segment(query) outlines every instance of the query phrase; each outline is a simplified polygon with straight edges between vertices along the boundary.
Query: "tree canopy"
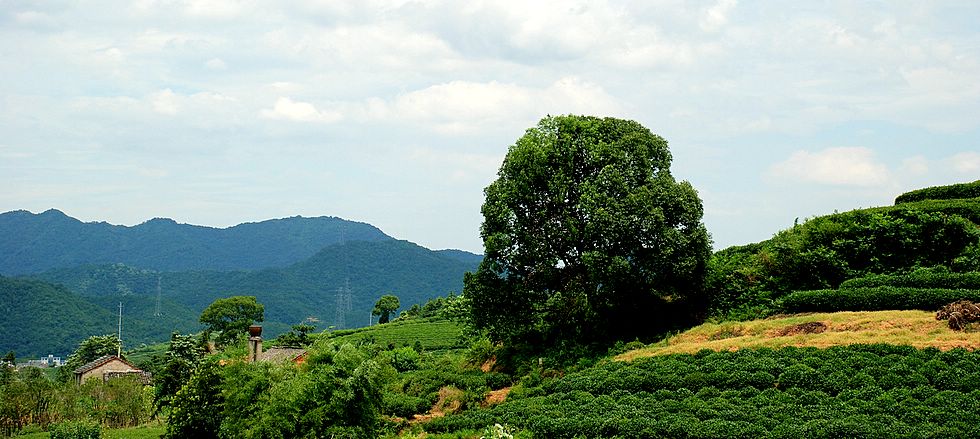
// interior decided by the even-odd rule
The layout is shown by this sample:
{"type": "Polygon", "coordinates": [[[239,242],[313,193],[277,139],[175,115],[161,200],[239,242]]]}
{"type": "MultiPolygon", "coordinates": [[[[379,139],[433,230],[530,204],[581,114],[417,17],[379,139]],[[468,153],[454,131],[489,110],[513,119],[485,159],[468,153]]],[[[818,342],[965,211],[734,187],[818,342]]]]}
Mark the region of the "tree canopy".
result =
{"type": "Polygon", "coordinates": [[[400,303],[398,297],[391,295],[383,295],[376,303],[371,315],[379,315],[379,323],[385,323],[389,322],[391,314],[392,314],[400,307],[400,303]]]}
{"type": "Polygon", "coordinates": [[[256,322],[263,322],[264,306],[256,301],[255,296],[234,296],[226,298],[217,299],[203,311],[200,317],[200,322],[206,326],[205,334],[218,333],[215,343],[220,346],[244,336],[249,326],[256,322]]]}
{"type": "Polygon", "coordinates": [[[487,331],[492,340],[543,346],[632,338],[663,330],[701,307],[706,264],[710,254],[710,238],[702,222],[703,208],[696,191],[688,182],[677,182],[669,171],[671,156],[666,141],[635,121],[572,115],[545,118],[511,146],[498,173],[498,179],[486,188],[481,232],[486,254],[476,273],[466,274],[464,294],[471,303],[471,319],[477,328],[487,331]]]}

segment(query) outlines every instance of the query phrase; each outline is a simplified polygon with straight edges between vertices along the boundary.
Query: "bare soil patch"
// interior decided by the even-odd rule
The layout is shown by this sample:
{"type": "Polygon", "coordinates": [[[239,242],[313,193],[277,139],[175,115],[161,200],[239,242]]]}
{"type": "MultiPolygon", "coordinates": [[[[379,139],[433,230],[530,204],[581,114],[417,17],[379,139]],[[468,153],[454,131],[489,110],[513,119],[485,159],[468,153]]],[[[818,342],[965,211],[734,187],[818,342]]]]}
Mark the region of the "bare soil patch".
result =
{"type": "Polygon", "coordinates": [[[803,334],[817,334],[825,332],[829,326],[822,322],[816,321],[809,322],[791,325],[775,330],[773,335],[780,336],[789,336],[803,334]]]}

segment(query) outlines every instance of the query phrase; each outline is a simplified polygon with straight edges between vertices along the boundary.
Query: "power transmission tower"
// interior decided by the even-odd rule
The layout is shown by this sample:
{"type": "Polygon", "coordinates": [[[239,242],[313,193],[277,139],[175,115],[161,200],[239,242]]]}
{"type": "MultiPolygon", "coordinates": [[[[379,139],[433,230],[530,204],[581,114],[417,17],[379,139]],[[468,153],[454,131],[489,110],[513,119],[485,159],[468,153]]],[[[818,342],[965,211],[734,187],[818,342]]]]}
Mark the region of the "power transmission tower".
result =
{"type": "Polygon", "coordinates": [[[156,299],[154,315],[156,317],[162,316],[161,307],[161,294],[162,290],[161,285],[161,276],[158,275],[158,279],[156,295],[156,299]]]}
{"type": "Polygon", "coordinates": [[[349,249],[345,232],[346,224],[342,223],[340,231],[341,235],[341,244],[343,247],[345,263],[345,279],[343,287],[338,288],[336,298],[334,323],[338,330],[347,328],[346,320],[346,316],[352,309],[352,294],[350,286],[350,266],[349,249]]]}

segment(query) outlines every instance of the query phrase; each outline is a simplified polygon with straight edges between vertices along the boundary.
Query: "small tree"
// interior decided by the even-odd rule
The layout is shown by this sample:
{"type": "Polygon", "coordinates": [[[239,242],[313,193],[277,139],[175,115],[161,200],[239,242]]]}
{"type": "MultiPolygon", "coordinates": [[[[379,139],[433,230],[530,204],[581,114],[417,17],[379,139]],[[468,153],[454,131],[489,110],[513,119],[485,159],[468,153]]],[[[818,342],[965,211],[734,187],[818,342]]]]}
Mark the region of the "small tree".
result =
{"type": "Polygon", "coordinates": [[[207,337],[216,332],[215,344],[220,347],[224,346],[233,341],[244,336],[249,326],[256,322],[263,322],[264,306],[256,301],[255,296],[234,296],[229,298],[217,299],[203,311],[199,319],[206,327],[204,333],[207,337]]]}
{"type": "Polygon", "coordinates": [[[383,295],[376,303],[371,315],[380,316],[378,323],[388,323],[392,314],[400,307],[400,301],[395,295],[383,295]]]}
{"type": "Polygon", "coordinates": [[[301,323],[292,326],[290,331],[282,334],[274,342],[275,346],[300,348],[305,347],[312,343],[312,341],[309,334],[316,329],[312,319],[308,319],[301,323]]]}
{"type": "Polygon", "coordinates": [[[219,428],[224,417],[223,413],[225,401],[221,391],[222,387],[222,380],[221,369],[216,361],[210,360],[204,360],[199,366],[186,384],[175,395],[171,405],[172,409],[168,419],[167,429],[163,437],[167,439],[201,437],[218,437],[219,428]]]}
{"type": "Polygon", "coordinates": [[[184,336],[174,331],[171,337],[170,344],[166,353],[162,369],[154,376],[156,405],[158,409],[169,404],[173,396],[187,383],[194,372],[199,362],[204,358],[205,351],[192,334],[184,336]]]}

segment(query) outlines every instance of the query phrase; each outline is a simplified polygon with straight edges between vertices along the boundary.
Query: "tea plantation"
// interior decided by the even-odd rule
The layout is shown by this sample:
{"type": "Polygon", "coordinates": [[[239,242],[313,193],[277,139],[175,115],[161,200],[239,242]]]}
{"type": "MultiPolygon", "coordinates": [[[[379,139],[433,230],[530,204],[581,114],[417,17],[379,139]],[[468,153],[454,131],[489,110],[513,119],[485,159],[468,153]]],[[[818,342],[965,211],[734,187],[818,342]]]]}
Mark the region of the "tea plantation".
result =
{"type": "Polygon", "coordinates": [[[439,432],[481,428],[498,422],[531,432],[535,437],[561,438],[582,437],[676,437],[680,438],[753,437],[797,438],[802,437],[980,437],[980,354],[960,349],[943,352],[933,348],[924,349],[887,345],[855,345],[825,349],[807,348],[761,349],[650,357],[629,362],[608,361],[596,367],[540,383],[528,382],[514,388],[508,401],[490,409],[471,411],[430,421],[425,430],[439,432]]]}

